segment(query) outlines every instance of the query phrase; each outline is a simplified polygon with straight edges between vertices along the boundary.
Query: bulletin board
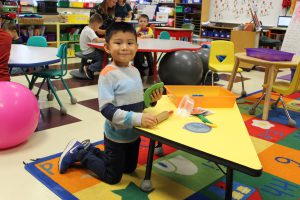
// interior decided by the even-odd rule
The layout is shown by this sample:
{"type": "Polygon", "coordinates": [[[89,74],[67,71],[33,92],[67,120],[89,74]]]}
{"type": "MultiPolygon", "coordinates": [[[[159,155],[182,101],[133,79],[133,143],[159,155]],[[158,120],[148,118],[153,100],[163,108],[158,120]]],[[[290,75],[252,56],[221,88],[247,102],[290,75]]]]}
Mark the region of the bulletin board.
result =
{"type": "Polygon", "coordinates": [[[300,42],[299,38],[300,34],[300,2],[297,2],[296,7],[295,7],[293,16],[285,35],[281,49],[283,51],[294,53],[299,56],[300,56],[300,42]]]}
{"type": "Polygon", "coordinates": [[[211,0],[210,9],[210,21],[218,22],[235,23],[243,23],[250,22],[252,19],[250,11],[250,8],[256,12],[259,20],[262,21],[263,26],[276,26],[277,24],[278,16],[285,14],[282,8],[282,0],[211,0]]]}

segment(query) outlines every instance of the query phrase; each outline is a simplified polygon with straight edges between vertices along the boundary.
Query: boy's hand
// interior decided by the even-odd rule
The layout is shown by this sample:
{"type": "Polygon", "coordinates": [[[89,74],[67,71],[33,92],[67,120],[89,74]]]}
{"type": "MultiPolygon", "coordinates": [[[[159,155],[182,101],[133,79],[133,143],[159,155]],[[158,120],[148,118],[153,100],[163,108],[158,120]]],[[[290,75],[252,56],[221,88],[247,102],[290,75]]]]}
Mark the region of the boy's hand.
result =
{"type": "Polygon", "coordinates": [[[153,128],[155,125],[156,127],[157,121],[156,117],[152,115],[147,113],[143,113],[141,123],[141,127],[146,128],[153,128]]]}
{"type": "Polygon", "coordinates": [[[154,90],[150,96],[153,103],[154,102],[155,102],[161,99],[163,91],[163,90],[161,87],[160,89],[154,90]]]}

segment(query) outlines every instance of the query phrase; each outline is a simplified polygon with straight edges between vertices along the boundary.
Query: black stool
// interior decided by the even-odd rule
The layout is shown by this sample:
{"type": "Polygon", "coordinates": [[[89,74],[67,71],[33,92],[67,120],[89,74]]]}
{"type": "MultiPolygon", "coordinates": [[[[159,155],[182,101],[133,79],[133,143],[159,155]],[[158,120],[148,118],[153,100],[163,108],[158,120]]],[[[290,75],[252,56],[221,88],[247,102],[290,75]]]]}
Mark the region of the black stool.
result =
{"type": "Polygon", "coordinates": [[[72,70],[70,73],[71,76],[75,78],[82,79],[88,79],[86,75],[85,74],[83,69],[84,65],[87,65],[88,63],[89,58],[85,55],[84,56],[81,52],[77,52],[76,51],[75,56],[81,58],[81,64],[79,69],[72,70]]]}

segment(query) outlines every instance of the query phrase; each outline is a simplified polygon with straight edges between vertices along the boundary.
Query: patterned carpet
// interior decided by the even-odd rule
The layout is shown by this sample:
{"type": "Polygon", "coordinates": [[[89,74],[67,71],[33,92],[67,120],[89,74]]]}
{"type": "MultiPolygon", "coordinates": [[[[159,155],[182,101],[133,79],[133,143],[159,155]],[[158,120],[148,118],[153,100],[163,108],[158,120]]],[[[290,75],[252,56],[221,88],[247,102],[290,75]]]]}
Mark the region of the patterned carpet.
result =
{"type": "MultiPolygon", "coordinates": [[[[155,157],[155,161],[153,165],[153,171],[152,180],[155,190],[149,193],[142,192],[139,188],[140,183],[144,176],[148,145],[148,140],[143,137],[140,149],[139,167],[133,175],[125,175],[120,183],[112,186],[104,183],[95,178],[94,175],[79,166],[72,168],[65,174],[61,176],[58,172],[57,165],[59,153],[54,155],[39,159],[24,166],[28,171],[62,199],[125,199],[186,199],[190,200],[199,199],[223,199],[225,190],[224,174],[221,171],[214,163],[174,149],[166,146],[164,147],[166,154],[163,158],[155,157]]],[[[248,115],[249,108],[260,95],[260,93],[256,93],[243,99],[238,99],[238,104],[247,128],[257,151],[259,157],[263,166],[263,173],[261,177],[255,178],[249,176],[238,172],[234,173],[234,184],[233,199],[244,199],[257,200],[261,199],[274,200],[295,200],[300,199],[300,132],[298,128],[293,128],[286,126],[287,121],[283,112],[282,108],[270,111],[269,121],[261,121],[262,109],[262,105],[259,106],[255,116],[248,115]]],[[[41,111],[45,119],[40,120],[39,126],[39,130],[46,129],[56,126],[79,122],[81,120],[71,115],[61,116],[56,108],[46,108],[41,111]]],[[[294,94],[285,98],[293,118],[300,124],[299,102],[300,94],[294,94]]],[[[98,107],[97,99],[91,97],[90,99],[79,101],[80,105],[96,111],[98,107]]],[[[101,141],[97,143],[101,149],[102,147],[101,141]]],[[[57,88],[60,88],[58,83],[55,83],[57,88]]],[[[96,84],[92,82],[89,84],[96,84]]]]}

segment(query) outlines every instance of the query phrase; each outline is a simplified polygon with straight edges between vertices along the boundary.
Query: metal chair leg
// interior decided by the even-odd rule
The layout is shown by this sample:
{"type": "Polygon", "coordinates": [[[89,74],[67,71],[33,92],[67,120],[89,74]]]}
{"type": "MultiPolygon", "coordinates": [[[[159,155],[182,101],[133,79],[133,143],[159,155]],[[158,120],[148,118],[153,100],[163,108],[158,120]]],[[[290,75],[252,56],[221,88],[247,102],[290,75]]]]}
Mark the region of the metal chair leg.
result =
{"type": "Polygon", "coordinates": [[[42,87],[45,82],[46,78],[45,77],[42,81],[40,86],[36,94],[36,97],[39,98],[39,95],[42,87]]]}
{"type": "Polygon", "coordinates": [[[250,115],[254,115],[255,113],[255,111],[260,102],[263,100],[266,94],[265,91],[262,95],[255,103],[248,112],[250,115]]]}
{"type": "Polygon", "coordinates": [[[287,107],[282,97],[282,95],[280,95],[279,98],[283,106],[284,110],[285,113],[288,119],[288,125],[294,127],[296,126],[296,121],[292,119],[287,109],[287,107]]]}
{"type": "Polygon", "coordinates": [[[66,114],[66,110],[63,106],[58,96],[52,83],[50,79],[51,78],[47,78],[47,81],[49,85],[51,90],[55,97],[60,107],[61,114],[66,114]]]}
{"type": "Polygon", "coordinates": [[[246,96],[246,92],[244,88],[244,77],[243,77],[241,72],[239,72],[239,73],[241,77],[242,89],[241,96],[244,97],[246,96]]]}
{"type": "Polygon", "coordinates": [[[203,80],[203,85],[205,85],[207,77],[209,72],[211,72],[211,70],[208,70],[205,75],[204,82],[203,80]]]}
{"type": "Polygon", "coordinates": [[[77,99],[74,97],[73,96],[69,89],[69,88],[66,83],[64,79],[61,77],[61,80],[70,97],[71,98],[71,102],[72,104],[76,104],[77,103],[77,99]]]}

